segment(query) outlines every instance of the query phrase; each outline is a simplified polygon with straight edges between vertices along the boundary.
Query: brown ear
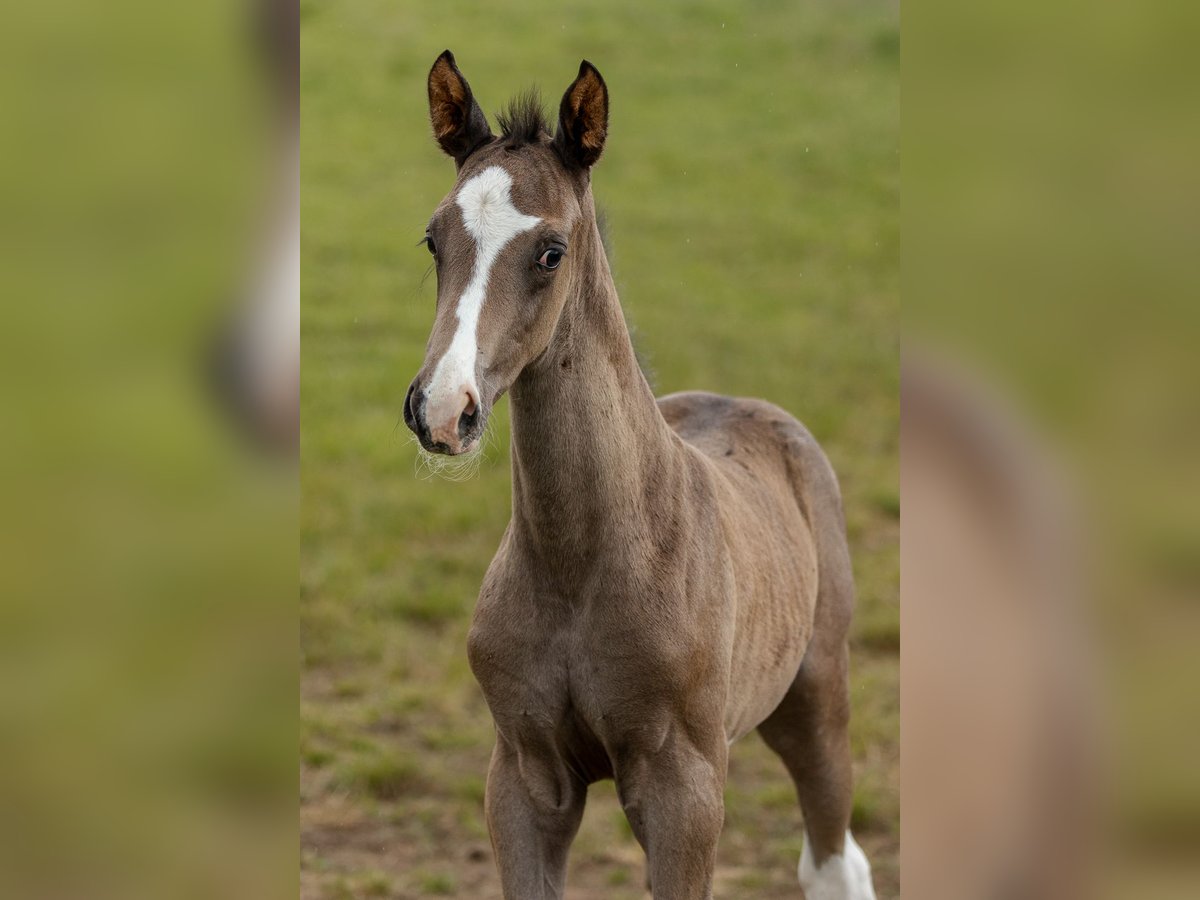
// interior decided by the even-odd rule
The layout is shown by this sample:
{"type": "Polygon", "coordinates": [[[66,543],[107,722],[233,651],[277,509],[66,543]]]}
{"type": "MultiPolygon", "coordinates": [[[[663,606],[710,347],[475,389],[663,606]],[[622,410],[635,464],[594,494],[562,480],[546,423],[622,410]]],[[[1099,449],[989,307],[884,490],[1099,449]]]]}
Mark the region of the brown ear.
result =
{"type": "Polygon", "coordinates": [[[486,117],[475,100],[468,83],[459,70],[451,50],[446,50],[435,61],[428,78],[428,92],[431,121],[435,138],[445,153],[454,158],[459,168],[476,148],[492,136],[486,117]]]}
{"type": "Polygon", "coordinates": [[[584,60],[581,64],[578,76],[564,94],[560,107],[558,132],[554,141],[565,162],[585,168],[593,166],[602,153],[607,133],[608,115],[608,94],[606,85],[600,74],[590,62],[584,60]]]}

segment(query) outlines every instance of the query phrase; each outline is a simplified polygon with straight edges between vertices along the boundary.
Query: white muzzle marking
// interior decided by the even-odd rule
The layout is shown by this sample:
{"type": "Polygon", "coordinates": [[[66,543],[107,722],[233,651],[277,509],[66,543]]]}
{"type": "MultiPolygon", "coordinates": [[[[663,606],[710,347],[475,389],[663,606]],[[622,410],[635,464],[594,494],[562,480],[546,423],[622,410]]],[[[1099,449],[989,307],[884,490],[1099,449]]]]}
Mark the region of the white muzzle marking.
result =
{"type": "Polygon", "coordinates": [[[475,373],[478,348],[477,330],[493,264],[505,246],[516,236],[532,228],[540,222],[540,218],[523,214],[513,206],[511,198],[512,177],[502,167],[492,166],[474,176],[461,186],[455,200],[462,213],[464,226],[475,242],[475,259],[471,279],[458,301],[456,311],[458,324],[451,343],[435,367],[433,375],[424,389],[428,422],[440,424],[453,416],[456,420],[464,405],[462,396],[469,391],[479,404],[484,401],[478,387],[475,373]]]}

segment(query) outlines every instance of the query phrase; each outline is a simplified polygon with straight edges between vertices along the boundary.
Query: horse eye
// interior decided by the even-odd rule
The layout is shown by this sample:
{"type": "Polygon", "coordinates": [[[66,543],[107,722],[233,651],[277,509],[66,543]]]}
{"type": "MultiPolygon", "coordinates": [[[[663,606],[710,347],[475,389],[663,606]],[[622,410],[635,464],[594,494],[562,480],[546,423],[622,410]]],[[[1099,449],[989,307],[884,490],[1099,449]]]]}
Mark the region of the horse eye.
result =
{"type": "Polygon", "coordinates": [[[436,255],[436,248],[432,237],[427,233],[424,238],[424,242],[427,246],[428,249],[431,254],[436,255]]]}
{"type": "Polygon", "coordinates": [[[537,261],[537,264],[544,269],[549,270],[555,270],[559,265],[563,256],[563,252],[557,248],[548,248],[537,261]]]}

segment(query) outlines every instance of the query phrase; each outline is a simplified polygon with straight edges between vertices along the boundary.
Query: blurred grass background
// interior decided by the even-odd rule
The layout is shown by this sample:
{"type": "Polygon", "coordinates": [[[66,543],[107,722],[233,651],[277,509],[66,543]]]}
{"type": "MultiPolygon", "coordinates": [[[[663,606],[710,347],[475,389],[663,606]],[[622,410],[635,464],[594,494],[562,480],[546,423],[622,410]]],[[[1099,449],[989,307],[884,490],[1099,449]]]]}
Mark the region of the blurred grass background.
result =
{"type": "MultiPolygon", "coordinates": [[[[898,548],[899,11],[893,3],[744,4],[678,3],[400,5],[371,0],[347,4],[302,0],[302,124],[301,893],[303,897],[499,897],[482,815],[482,794],[493,728],[465,659],[465,635],[478,586],[509,515],[507,404],[495,411],[495,446],[477,478],[462,484],[419,480],[399,410],[431,325],[436,287],[420,239],[428,214],[453,184],[453,167],[430,139],[424,77],[437,53],[450,46],[489,116],[520,89],[537,82],[552,109],[584,56],[599,67],[611,90],[610,144],[594,175],[594,191],[608,218],[616,283],[658,393],[693,388],[764,397],[796,413],[822,442],[841,477],[859,594],[853,645],[855,829],[873,861],[881,898],[898,896],[899,673],[898,548]]],[[[754,736],[732,751],[717,895],[792,898],[803,830],[783,767],[754,736]]],[[[641,857],[608,784],[596,785],[573,853],[569,897],[643,897],[641,857]]]]}
{"type": "MultiPolygon", "coordinates": [[[[1200,692],[1196,692],[1200,599],[1200,418],[1197,407],[1200,272],[1194,251],[1200,231],[1199,119],[1195,118],[1197,62],[1191,47],[1200,28],[1200,7],[1164,0],[1142,4],[992,0],[969,5],[939,0],[908,18],[904,152],[904,277],[906,354],[932,350],[987,386],[1052,455],[1058,488],[1075,507],[1074,546],[1049,558],[1081,569],[1059,603],[1072,614],[1076,637],[1097,659],[1082,661],[1060,654],[1075,681],[1093,691],[1107,728],[1075,762],[1077,771],[1105,758],[1096,810],[1081,811],[1105,833],[1091,860],[1105,896],[1191,897],[1200,895],[1200,692]]],[[[926,897],[945,877],[934,852],[921,872],[921,822],[914,815],[905,874],[911,889],[926,897]]],[[[909,773],[929,768],[945,784],[936,754],[952,755],[922,733],[905,755],[909,773]]],[[[974,761],[980,783],[1004,784],[995,755],[974,761]]],[[[967,684],[983,670],[978,657],[938,677],[967,684]]],[[[910,646],[920,647],[924,629],[916,616],[904,623],[910,646]]],[[[921,584],[922,561],[906,559],[906,584],[921,584]]],[[[909,524],[921,522],[921,495],[906,497],[909,524]]],[[[922,796],[927,782],[916,776],[904,787],[909,796],[922,796]]],[[[906,614],[920,613],[922,597],[906,597],[906,614]]],[[[922,680],[909,670],[903,683],[919,693],[922,680]]],[[[929,697],[914,693],[904,700],[918,706],[929,697]]]]}
{"type": "Polygon", "coordinates": [[[0,464],[0,896],[30,898],[275,897],[292,888],[296,719],[295,592],[297,491],[294,466],[249,456],[204,378],[218,329],[229,317],[259,255],[266,201],[277,178],[278,122],[247,0],[181,5],[121,0],[100,8],[76,3],[8,4],[0,37],[0,101],[6,120],[0,139],[0,464]]]}

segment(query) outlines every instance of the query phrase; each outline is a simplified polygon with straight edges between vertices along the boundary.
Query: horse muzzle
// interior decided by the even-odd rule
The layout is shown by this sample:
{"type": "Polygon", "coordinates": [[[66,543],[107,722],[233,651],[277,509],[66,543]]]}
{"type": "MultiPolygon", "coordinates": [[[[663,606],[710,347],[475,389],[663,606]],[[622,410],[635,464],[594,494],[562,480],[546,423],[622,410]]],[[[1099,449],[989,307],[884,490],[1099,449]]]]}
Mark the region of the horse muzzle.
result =
{"type": "Polygon", "coordinates": [[[406,425],[417,437],[422,447],[430,452],[456,456],[476,449],[486,424],[487,416],[477,392],[469,384],[444,393],[431,399],[417,377],[410,386],[404,402],[403,414],[406,425]]]}

